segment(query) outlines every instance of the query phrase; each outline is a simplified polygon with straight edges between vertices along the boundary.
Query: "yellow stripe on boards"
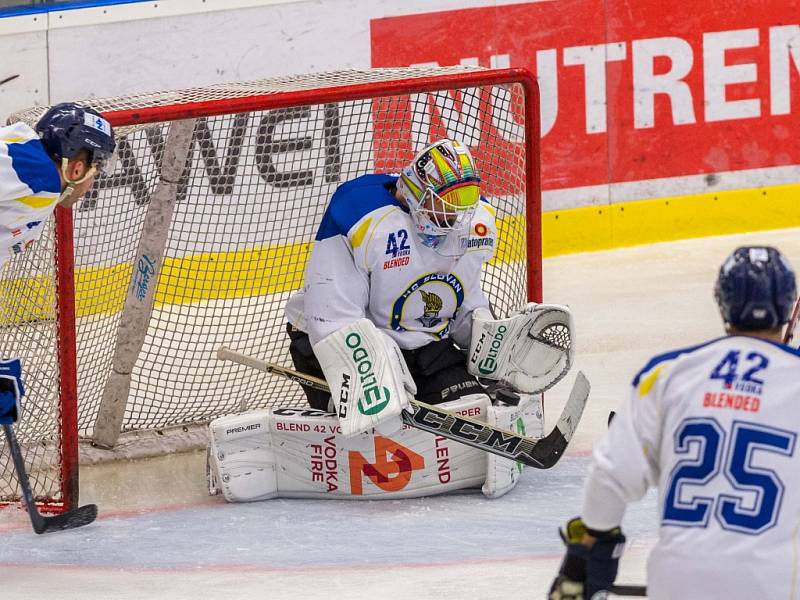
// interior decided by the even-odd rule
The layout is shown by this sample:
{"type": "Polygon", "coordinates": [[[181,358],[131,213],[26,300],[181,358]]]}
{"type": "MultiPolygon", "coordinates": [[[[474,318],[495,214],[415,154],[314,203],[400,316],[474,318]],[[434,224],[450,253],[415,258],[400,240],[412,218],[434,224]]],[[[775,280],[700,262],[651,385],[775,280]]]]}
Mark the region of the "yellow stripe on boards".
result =
{"type": "Polygon", "coordinates": [[[113,314],[122,310],[130,283],[133,267],[129,264],[120,264],[109,267],[97,268],[76,268],[75,276],[76,317],[88,316],[102,313],[113,314]]]}
{"type": "Polygon", "coordinates": [[[206,300],[227,299],[274,294],[299,289],[302,285],[304,269],[312,248],[310,243],[279,245],[237,252],[200,254],[180,259],[167,259],[162,269],[155,297],[156,304],[186,304],[206,300]]]}
{"type": "MultiPolygon", "coordinates": [[[[169,258],[164,261],[154,299],[156,306],[166,304],[189,304],[203,301],[267,295],[299,289],[302,285],[304,267],[310,253],[311,243],[297,243],[223,253],[204,253],[182,258],[169,258]]],[[[76,313],[78,317],[104,313],[114,313],[122,310],[133,270],[133,265],[127,264],[104,268],[84,268],[76,270],[76,313]]]]}
{"type": "MultiPolygon", "coordinates": [[[[605,249],[686,238],[800,226],[800,184],[768,188],[723,192],[549,212],[543,214],[544,256],[605,249]]],[[[166,259],[155,295],[156,304],[187,304],[216,299],[229,299],[293,291],[302,287],[304,270],[311,248],[311,243],[295,243],[224,253],[205,253],[182,258],[166,259]]],[[[75,277],[77,317],[122,311],[134,266],[125,264],[99,268],[76,268],[75,277]]],[[[0,324],[53,319],[54,284],[41,278],[0,281],[0,324]]],[[[519,264],[524,260],[526,223],[522,215],[497,219],[498,242],[492,264],[519,264]]]]}
{"type": "Polygon", "coordinates": [[[497,231],[497,244],[493,257],[490,261],[490,264],[504,263],[518,263],[524,261],[526,256],[526,219],[521,215],[502,218],[496,221],[497,231]]]}
{"type": "MultiPolygon", "coordinates": [[[[156,306],[167,304],[185,305],[204,301],[268,295],[295,290],[302,287],[304,268],[310,254],[311,243],[296,243],[225,253],[205,253],[182,258],[168,258],[164,262],[154,300],[156,306]]],[[[77,268],[75,272],[76,318],[117,313],[123,309],[134,267],[126,263],[109,267],[77,268]]],[[[52,320],[54,316],[54,281],[41,277],[35,278],[0,280],[0,324],[52,320]]]]}
{"type": "Polygon", "coordinates": [[[54,320],[55,283],[52,278],[41,276],[26,278],[0,280],[0,325],[16,324],[30,322],[54,320]]]}
{"type": "Polygon", "coordinates": [[[786,185],[772,187],[711,193],[545,212],[542,217],[543,239],[543,253],[544,257],[579,252],[592,251],[683,239],[800,226],[800,185],[786,185]]]}

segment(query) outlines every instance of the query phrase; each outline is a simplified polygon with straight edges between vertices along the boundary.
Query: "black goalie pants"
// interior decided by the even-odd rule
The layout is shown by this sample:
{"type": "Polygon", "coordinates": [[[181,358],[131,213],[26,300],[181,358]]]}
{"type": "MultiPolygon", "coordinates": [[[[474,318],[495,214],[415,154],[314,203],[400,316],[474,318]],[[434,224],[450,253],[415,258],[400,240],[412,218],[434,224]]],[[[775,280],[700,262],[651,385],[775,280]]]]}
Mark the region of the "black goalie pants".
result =
{"type": "MultiPolygon", "coordinates": [[[[481,392],[483,388],[467,370],[465,354],[448,339],[436,341],[415,350],[401,350],[417,387],[416,397],[419,401],[431,404],[457,399],[463,396],[481,392]]],[[[290,353],[296,370],[309,375],[324,378],[323,372],[314,354],[307,334],[287,323],[287,332],[290,338],[290,353]]],[[[333,411],[329,393],[303,386],[304,391],[311,407],[320,410],[333,411]]]]}

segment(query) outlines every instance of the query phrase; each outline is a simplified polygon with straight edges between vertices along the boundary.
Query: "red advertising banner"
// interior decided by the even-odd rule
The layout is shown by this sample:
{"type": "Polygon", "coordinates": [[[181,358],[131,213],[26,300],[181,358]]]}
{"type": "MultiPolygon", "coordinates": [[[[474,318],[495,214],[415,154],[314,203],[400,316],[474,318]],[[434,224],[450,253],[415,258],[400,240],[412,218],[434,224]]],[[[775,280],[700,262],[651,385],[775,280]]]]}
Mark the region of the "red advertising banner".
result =
{"type": "Polygon", "coordinates": [[[538,76],[542,99],[542,152],[543,188],[552,189],[800,164],[800,0],[753,0],[735,5],[719,0],[690,4],[661,0],[554,0],[376,19],[371,22],[372,65],[376,67],[408,66],[427,63],[525,67],[538,76]]]}

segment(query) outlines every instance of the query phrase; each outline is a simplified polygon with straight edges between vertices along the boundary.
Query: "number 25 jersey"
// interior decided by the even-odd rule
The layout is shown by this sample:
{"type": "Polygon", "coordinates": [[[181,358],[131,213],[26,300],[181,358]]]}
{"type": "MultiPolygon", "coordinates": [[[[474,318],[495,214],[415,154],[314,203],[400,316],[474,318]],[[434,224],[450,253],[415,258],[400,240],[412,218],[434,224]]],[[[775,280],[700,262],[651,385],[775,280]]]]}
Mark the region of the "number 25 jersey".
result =
{"type": "Polygon", "coordinates": [[[732,336],[654,358],[634,379],[632,395],[597,448],[587,488],[583,516],[588,526],[603,530],[620,523],[625,502],[643,497],[649,485],[659,486],[659,539],[650,556],[648,567],[648,596],[655,599],[682,598],[800,599],[800,558],[800,466],[796,443],[800,428],[800,352],[783,345],[754,337],[732,336]]]}

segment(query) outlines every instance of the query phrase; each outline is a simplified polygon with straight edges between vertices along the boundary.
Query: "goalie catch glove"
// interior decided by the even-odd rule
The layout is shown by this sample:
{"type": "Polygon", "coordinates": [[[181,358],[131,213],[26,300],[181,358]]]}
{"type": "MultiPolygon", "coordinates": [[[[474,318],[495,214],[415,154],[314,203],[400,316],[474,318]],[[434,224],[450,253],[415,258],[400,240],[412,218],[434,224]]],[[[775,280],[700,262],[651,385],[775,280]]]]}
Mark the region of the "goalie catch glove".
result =
{"type": "Polygon", "coordinates": [[[0,424],[12,424],[18,421],[21,415],[21,399],[25,392],[21,378],[21,364],[19,358],[4,360],[0,360],[0,424]]]}
{"type": "Polygon", "coordinates": [[[549,389],[564,377],[572,365],[574,352],[573,335],[574,328],[570,311],[566,306],[530,303],[506,319],[494,319],[486,308],[478,308],[473,313],[471,339],[468,362],[468,371],[477,377],[505,382],[519,392],[538,393],[549,389]]]}
{"type": "Polygon", "coordinates": [[[608,531],[589,530],[578,516],[568,522],[565,529],[558,532],[567,546],[567,551],[556,578],[552,585],[548,596],[548,600],[598,600],[605,599],[617,576],[619,561],[623,551],[626,538],[618,527],[608,531]],[[583,543],[585,533],[596,539],[591,546],[583,543]]]}

